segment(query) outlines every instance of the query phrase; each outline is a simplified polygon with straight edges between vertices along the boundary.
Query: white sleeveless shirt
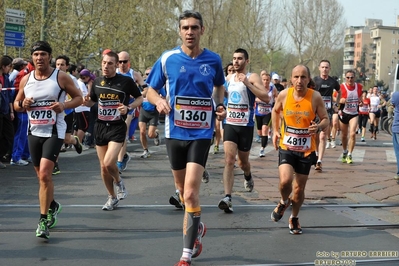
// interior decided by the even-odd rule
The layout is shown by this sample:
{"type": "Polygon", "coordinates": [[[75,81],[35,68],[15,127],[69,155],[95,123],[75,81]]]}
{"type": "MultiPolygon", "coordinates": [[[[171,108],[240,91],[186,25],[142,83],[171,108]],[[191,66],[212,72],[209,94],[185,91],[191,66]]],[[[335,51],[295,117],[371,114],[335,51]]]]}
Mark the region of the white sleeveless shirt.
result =
{"type": "Polygon", "coordinates": [[[50,105],[55,102],[65,102],[65,91],[59,86],[58,77],[59,70],[55,69],[47,79],[41,80],[37,80],[35,77],[35,71],[30,72],[28,80],[24,88],[25,97],[34,99],[35,103],[31,105],[31,110],[27,112],[30,124],[30,131],[32,135],[40,137],[51,137],[53,133],[57,134],[59,139],[65,139],[66,125],[64,118],[64,112],[58,114],[51,110],[50,105]]]}

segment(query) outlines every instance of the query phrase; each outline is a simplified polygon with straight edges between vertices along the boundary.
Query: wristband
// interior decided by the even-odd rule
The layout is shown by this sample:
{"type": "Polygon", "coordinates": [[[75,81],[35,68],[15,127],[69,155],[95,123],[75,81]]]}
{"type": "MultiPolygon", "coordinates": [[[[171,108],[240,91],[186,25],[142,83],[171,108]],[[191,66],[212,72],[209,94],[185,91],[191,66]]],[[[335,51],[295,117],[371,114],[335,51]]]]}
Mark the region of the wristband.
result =
{"type": "Polygon", "coordinates": [[[220,106],[222,106],[226,111],[226,108],[223,103],[218,103],[220,104],[216,105],[216,109],[220,106]]]}

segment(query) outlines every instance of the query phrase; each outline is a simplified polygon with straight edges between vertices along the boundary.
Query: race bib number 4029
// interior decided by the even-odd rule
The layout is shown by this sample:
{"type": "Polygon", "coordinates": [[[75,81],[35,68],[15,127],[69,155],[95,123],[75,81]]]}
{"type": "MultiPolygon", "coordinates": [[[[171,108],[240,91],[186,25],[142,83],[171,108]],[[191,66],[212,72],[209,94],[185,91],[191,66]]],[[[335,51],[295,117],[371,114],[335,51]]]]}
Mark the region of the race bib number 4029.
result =
{"type": "Polygon", "coordinates": [[[174,117],[174,124],[179,127],[195,129],[210,129],[213,117],[212,99],[210,98],[184,97],[186,96],[176,96],[175,100],[174,117]]]}

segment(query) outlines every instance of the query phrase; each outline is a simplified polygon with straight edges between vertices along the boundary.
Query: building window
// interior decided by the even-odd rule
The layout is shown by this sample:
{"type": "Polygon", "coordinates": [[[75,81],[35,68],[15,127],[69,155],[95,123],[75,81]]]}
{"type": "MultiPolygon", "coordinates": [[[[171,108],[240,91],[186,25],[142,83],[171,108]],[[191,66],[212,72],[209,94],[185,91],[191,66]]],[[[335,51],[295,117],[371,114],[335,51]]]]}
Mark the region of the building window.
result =
{"type": "Polygon", "coordinates": [[[393,40],[392,38],[392,44],[395,44],[396,43],[394,38],[393,40]]]}
{"type": "Polygon", "coordinates": [[[392,33],[395,34],[395,30],[394,29],[392,33]]]}

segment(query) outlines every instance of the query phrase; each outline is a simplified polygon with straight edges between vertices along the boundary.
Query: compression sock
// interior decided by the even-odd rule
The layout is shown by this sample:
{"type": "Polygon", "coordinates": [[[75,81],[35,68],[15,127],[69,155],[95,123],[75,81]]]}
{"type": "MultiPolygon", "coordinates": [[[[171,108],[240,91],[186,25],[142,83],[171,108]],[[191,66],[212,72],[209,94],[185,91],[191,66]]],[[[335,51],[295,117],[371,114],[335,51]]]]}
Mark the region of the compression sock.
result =
{"type": "Polygon", "coordinates": [[[201,214],[201,208],[199,205],[198,207],[192,208],[186,208],[183,224],[183,250],[181,259],[188,261],[191,261],[191,259],[193,251],[194,243],[198,235],[198,230],[200,222],[201,214]]]}
{"type": "Polygon", "coordinates": [[[268,136],[261,136],[261,144],[262,148],[265,148],[267,146],[268,140],[268,136]]]}

